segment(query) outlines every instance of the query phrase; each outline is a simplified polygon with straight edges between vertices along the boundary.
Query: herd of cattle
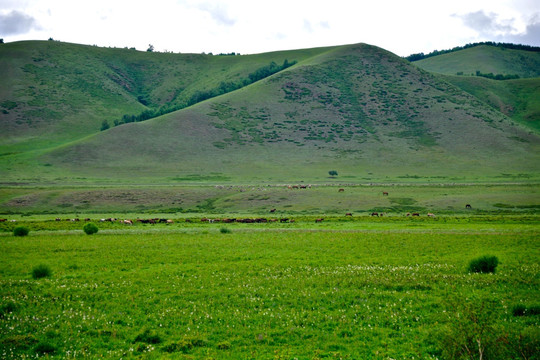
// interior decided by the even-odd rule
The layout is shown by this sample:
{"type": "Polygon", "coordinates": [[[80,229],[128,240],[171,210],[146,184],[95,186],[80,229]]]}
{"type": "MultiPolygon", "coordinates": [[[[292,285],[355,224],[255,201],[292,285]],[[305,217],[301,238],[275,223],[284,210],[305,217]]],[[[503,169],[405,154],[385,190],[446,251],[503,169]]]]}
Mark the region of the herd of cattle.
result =
{"type": "MultiPolygon", "coordinates": [[[[273,218],[269,219],[265,218],[226,218],[222,219],[218,218],[201,218],[199,222],[216,223],[270,223],[274,222],[287,223],[292,223],[296,220],[287,218],[273,218]]],[[[134,221],[129,219],[103,218],[99,222],[117,222],[132,226],[135,222],[143,224],[156,224],[161,223],[170,224],[174,223],[174,220],[162,218],[138,219],[134,221]]],[[[289,185],[288,189],[307,189],[311,188],[311,185],[289,185]]],[[[412,213],[406,213],[406,216],[419,217],[422,215],[416,211],[412,213]]],[[[378,212],[373,212],[369,215],[376,217],[384,216],[384,213],[378,212]]],[[[82,220],[78,218],[64,219],[67,221],[71,221],[76,222],[82,220]]],[[[437,216],[432,213],[426,213],[427,217],[435,218],[437,216]]],[[[471,204],[466,204],[465,209],[472,209],[471,204]]],[[[322,222],[324,218],[317,218],[314,222],[322,222]]],[[[389,196],[389,192],[383,191],[382,196],[389,196]]],[[[340,187],[337,192],[343,192],[346,190],[340,187]]],[[[269,213],[275,213],[277,209],[273,208],[269,213]]],[[[345,216],[349,216],[352,217],[352,213],[345,213],[345,216]]],[[[0,219],[0,222],[5,222],[9,219],[0,219]]],[[[185,219],[185,222],[194,222],[190,219],[185,219]]],[[[89,218],[85,218],[84,221],[93,221],[89,218]]],[[[63,221],[59,218],[56,218],[56,221],[63,221]]],[[[9,221],[14,222],[17,220],[10,220],[9,221]]]]}
{"type": "MultiPolygon", "coordinates": [[[[173,224],[175,220],[160,218],[139,219],[133,220],[128,219],[106,218],[102,218],[98,220],[94,220],[89,218],[79,219],[81,218],[70,218],[66,219],[56,218],[55,221],[67,221],[76,222],[83,221],[88,222],[93,221],[117,223],[128,225],[134,225],[134,223],[147,224],[173,224]]],[[[294,223],[296,219],[286,218],[265,218],[261,217],[257,218],[205,218],[200,219],[199,221],[205,223],[286,223],[294,223]]],[[[379,212],[373,212],[369,215],[376,217],[381,217],[386,214],[379,212]]],[[[421,213],[407,213],[406,216],[419,217],[421,213]]],[[[191,223],[197,221],[187,218],[183,222],[191,223]]],[[[324,218],[318,218],[314,220],[317,223],[323,222],[324,218]]],[[[0,222],[4,222],[8,221],[13,222],[17,220],[0,219],[0,222]]],[[[426,216],[434,218],[435,214],[431,213],[427,213],[426,216]]],[[[353,213],[346,213],[345,217],[352,217],[353,213]]],[[[269,212],[275,212],[274,208],[269,212]]]]}

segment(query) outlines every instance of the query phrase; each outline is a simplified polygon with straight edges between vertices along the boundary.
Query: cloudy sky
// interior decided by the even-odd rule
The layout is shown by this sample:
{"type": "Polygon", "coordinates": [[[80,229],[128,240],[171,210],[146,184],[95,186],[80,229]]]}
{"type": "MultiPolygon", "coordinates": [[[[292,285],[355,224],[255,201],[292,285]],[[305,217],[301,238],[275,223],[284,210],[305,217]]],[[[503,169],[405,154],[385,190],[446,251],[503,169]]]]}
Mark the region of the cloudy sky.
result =
{"type": "Polygon", "coordinates": [[[148,1],[124,0],[0,0],[0,36],[5,42],[52,39],[68,42],[109,47],[134,47],[139,50],[146,50],[151,43],[157,51],[168,51],[186,53],[226,53],[235,52],[243,54],[364,42],[381,47],[401,56],[422,52],[427,53],[481,41],[508,42],[540,46],[540,0],[275,0],[156,0],[148,1]]]}

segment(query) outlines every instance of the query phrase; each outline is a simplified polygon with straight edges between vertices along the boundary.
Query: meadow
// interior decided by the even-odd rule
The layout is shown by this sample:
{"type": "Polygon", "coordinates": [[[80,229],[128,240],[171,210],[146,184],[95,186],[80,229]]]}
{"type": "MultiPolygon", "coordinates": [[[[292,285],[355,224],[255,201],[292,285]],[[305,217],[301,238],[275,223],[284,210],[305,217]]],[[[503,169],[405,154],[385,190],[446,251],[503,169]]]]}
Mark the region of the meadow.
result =
{"type": "Polygon", "coordinates": [[[32,230],[27,237],[14,237],[5,224],[0,236],[0,357],[7,359],[34,358],[42,355],[50,358],[297,359],[345,358],[352,359],[444,359],[456,358],[511,359],[538,359],[540,333],[538,325],[540,253],[537,215],[479,215],[411,218],[331,217],[318,224],[309,216],[298,217],[294,223],[232,224],[177,221],[173,224],[140,224],[130,227],[99,223],[100,231],[92,236],[82,233],[83,223],[37,220],[16,221],[32,230]],[[468,273],[467,268],[469,261],[483,255],[494,255],[500,260],[496,272],[488,274],[468,273]],[[39,264],[50,270],[49,276],[33,279],[32,272],[39,264]]]}

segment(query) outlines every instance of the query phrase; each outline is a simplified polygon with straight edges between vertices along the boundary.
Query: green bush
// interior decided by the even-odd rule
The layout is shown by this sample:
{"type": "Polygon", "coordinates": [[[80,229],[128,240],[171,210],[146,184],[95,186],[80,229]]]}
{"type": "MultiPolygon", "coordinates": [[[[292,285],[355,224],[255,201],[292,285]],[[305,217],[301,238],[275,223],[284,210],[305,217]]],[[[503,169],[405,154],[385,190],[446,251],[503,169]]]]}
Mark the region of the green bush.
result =
{"type": "Polygon", "coordinates": [[[227,234],[232,232],[230,229],[226,228],[221,228],[220,231],[222,234],[227,234]]]}
{"type": "Polygon", "coordinates": [[[162,340],[159,335],[158,336],[155,332],[148,329],[145,329],[145,330],[138,334],[135,339],[134,342],[141,342],[149,344],[158,344],[162,342],[162,340]]]}
{"type": "Polygon", "coordinates": [[[476,273],[494,273],[498,264],[498,258],[495,256],[483,256],[472,260],[469,264],[468,271],[476,273]]]}
{"type": "Polygon", "coordinates": [[[94,223],[87,223],[83,228],[84,232],[89,235],[91,235],[97,233],[99,229],[98,228],[94,223]]]}
{"type": "Polygon", "coordinates": [[[15,312],[17,309],[17,305],[16,303],[12,301],[8,301],[7,303],[1,305],[0,308],[0,319],[4,318],[6,315],[15,312]]]}
{"type": "Polygon", "coordinates": [[[56,347],[46,342],[41,342],[36,346],[35,351],[36,353],[42,355],[50,354],[54,354],[56,351],[56,347]]]}
{"type": "Polygon", "coordinates": [[[523,304],[518,304],[513,307],[512,312],[513,316],[520,316],[539,315],[540,313],[540,306],[534,306],[536,305],[530,306],[526,306],[523,304]]]}
{"type": "Polygon", "coordinates": [[[33,268],[32,273],[33,280],[34,279],[38,279],[46,277],[48,277],[51,275],[51,271],[49,267],[47,265],[41,264],[33,268]]]}
{"type": "Polygon", "coordinates": [[[16,227],[13,232],[14,236],[26,236],[29,234],[29,230],[27,227],[23,226],[18,226],[20,227],[16,227]]]}

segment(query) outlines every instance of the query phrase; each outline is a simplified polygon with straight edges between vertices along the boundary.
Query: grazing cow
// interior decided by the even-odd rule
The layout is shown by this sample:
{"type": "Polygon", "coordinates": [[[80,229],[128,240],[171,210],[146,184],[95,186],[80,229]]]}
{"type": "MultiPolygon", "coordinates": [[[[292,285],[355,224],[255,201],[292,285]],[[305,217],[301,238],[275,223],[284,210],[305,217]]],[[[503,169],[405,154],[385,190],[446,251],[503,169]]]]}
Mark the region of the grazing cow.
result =
{"type": "Polygon", "coordinates": [[[274,208],[270,210],[270,213],[273,213],[277,210],[274,208]]]}
{"type": "Polygon", "coordinates": [[[281,223],[285,223],[289,221],[289,219],[287,218],[281,218],[280,221],[281,223]]]}
{"type": "Polygon", "coordinates": [[[431,213],[427,213],[427,216],[430,217],[435,218],[435,214],[431,213]]]}
{"type": "Polygon", "coordinates": [[[418,213],[412,213],[412,216],[420,216],[420,214],[418,213]]]}
{"type": "Polygon", "coordinates": [[[127,225],[133,225],[133,224],[132,220],[126,219],[122,221],[124,222],[123,223],[127,225]]]}
{"type": "Polygon", "coordinates": [[[341,188],[337,191],[339,192],[343,192],[346,190],[342,188],[341,188]]]}
{"type": "Polygon", "coordinates": [[[316,219],[315,222],[318,223],[323,222],[324,219],[322,218],[318,218],[320,219],[316,219]]]}
{"type": "Polygon", "coordinates": [[[465,207],[467,209],[471,209],[472,208],[470,204],[466,204],[465,207]]]}
{"type": "Polygon", "coordinates": [[[352,213],[346,213],[345,216],[352,216],[352,213]]]}
{"type": "Polygon", "coordinates": [[[383,196],[387,196],[390,194],[388,192],[384,191],[383,190],[383,194],[382,192],[383,196]]]}
{"type": "Polygon", "coordinates": [[[377,216],[378,218],[379,214],[378,212],[373,212],[372,211],[371,216],[377,216]]]}

